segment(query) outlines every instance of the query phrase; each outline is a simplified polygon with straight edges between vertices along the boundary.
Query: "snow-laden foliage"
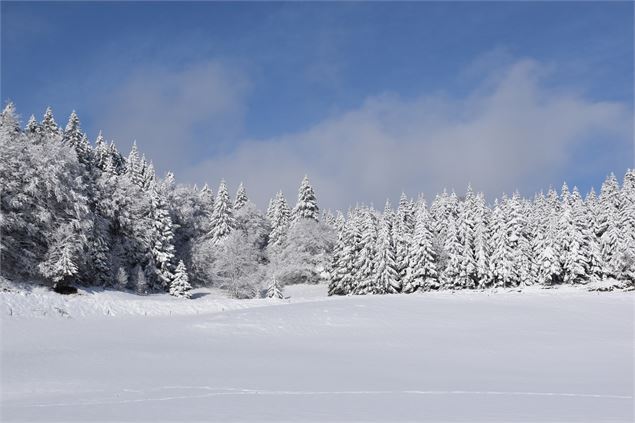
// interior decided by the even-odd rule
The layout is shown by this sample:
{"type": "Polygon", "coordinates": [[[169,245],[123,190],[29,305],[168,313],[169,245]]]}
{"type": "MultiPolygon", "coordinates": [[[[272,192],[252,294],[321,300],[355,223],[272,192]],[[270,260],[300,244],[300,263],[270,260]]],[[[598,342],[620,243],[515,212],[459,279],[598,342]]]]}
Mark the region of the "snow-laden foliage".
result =
{"type": "Polygon", "coordinates": [[[189,283],[189,279],[187,273],[186,267],[181,259],[175,271],[174,276],[170,284],[169,292],[172,296],[185,298],[189,298],[190,296],[191,285],[189,283]]]}
{"type": "Polygon", "coordinates": [[[314,189],[305,175],[299,186],[297,203],[291,210],[281,190],[270,202],[265,215],[250,201],[241,182],[232,201],[222,180],[215,196],[206,184],[202,189],[176,184],[170,172],[162,179],[136,145],[125,155],[100,132],[92,145],[82,128],[78,114],[73,112],[62,130],[48,107],[40,123],[32,115],[23,129],[13,104],[9,103],[0,115],[0,243],[1,275],[9,279],[44,284],[100,286],[140,293],[167,292],[186,297],[187,286],[214,286],[226,289],[235,297],[252,297],[266,293],[273,280],[281,288],[288,284],[328,281],[330,295],[404,293],[442,289],[476,289],[530,285],[581,284],[627,288],[635,286],[635,171],[628,170],[621,185],[613,173],[606,178],[598,195],[592,190],[584,198],[576,187],[563,185],[559,193],[553,188],[528,200],[515,193],[487,204],[483,195],[468,187],[465,196],[443,190],[428,207],[422,196],[415,202],[403,192],[395,211],[388,202],[383,212],[361,205],[351,209],[346,216],[340,212],[320,211],[314,189]]]}
{"type": "Polygon", "coordinates": [[[273,276],[269,284],[267,289],[266,296],[268,298],[274,298],[281,299],[284,297],[283,292],[283,290],[279,282],[275,276],[273,276]]]}

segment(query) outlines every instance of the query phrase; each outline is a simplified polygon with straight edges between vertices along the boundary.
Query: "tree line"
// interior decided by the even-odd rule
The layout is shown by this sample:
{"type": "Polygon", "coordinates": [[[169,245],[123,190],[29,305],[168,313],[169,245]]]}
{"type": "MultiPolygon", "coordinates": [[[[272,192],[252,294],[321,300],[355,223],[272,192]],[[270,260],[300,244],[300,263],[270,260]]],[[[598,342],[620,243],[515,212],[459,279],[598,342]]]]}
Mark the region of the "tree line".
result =
{"type": "Polygon", "coordinates": [[[219,286],[240,299],[263,295],[281,297],[284,284],[329,282],[329,295],[403,293],[426,290],[501,287],[535,284],[577,284],[612,278],[632,285],[635,280],[635,172],[629,169],[621,186],[612,173],[605,181],[598,197],[592,190],[584,199],[575,187],[571,191],[565,184],[559,193],[552,189],[529,200],[516,193],[487,205],[483,195],[469,189],[460,199],[454,192],[438,194],[429,207],[422,195],[415,201],[403,194],[396,211],[387,203],[382,213],[368,206],[357,206],[346,213],[322,211],[307,177],[300,184],[297,203],[292,209],[281,191],[272,199],[264,215],[249,199],[245,188],[241,183],[232,201],[224,180],[217,188],[177,185],[171,172],[159,179],[151,162],[134,146],[125,156],[100,133],[91,144],[74,111],[64,129],[58,126],[49,107],[40,122],[32,116],[23,128],[11,102],[2,112],[0,126],[1,239],[0,244],[1,274],[8,279],[43,284],[76,284],[130,290],[140,293],[163,292],[186,298],[192,286],[219,286]]]}

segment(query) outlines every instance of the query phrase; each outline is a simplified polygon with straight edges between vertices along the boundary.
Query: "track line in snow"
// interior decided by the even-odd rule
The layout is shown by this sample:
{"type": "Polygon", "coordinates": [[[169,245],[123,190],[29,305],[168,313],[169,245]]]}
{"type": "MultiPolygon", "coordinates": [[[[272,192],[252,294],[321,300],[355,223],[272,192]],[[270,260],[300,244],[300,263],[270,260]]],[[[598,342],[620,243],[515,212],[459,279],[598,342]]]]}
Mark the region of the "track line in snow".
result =
{"type": "MultiPolygon", "coordinates": [[[[212,391],[203,394],[191,395],[180,395],[152,398],[118,399],[114,398],[89,401],[83,401],[63,403],[48,403],[19,405],[20,408],[31,407],[57,407],[103,405],[166,401],[186,399],[197,399],[218,396],[246,395],[315,396],[342,395],[460,395],[503,396],[522,396],[555,397],[589,398],[608,399],[633,400],[633,396],[629,395],[598,394],[586,393],[540,392],[506,391],[480,391],[458,390],[359,390],[337,391],[303,391],[281,390],[264,390],[233,388],[215,388],[207,386],[168,386],[146,390],[151,391],[174,389],[196,389],[212,391]]],[[[123,392],[131,392],[144,393],[140,390],[124,389],[123,392]]]]}

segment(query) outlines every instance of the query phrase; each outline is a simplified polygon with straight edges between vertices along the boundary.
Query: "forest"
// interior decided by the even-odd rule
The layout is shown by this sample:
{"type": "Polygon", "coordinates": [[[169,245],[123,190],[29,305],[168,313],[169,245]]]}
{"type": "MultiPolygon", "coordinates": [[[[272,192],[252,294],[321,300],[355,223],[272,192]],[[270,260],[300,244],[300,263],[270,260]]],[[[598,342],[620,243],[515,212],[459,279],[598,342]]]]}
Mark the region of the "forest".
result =
{"type": "Polygon", "coordinates": [[[232,199],[223,180],[216,189],[177,184],[172,173],[157,177],[152,162],[134,145],[128,154],[121,153],[113,141],[107,142],[101,131],[93,143],[82,130],[78,115],[73,112],[62,130],[49,107],[40,121],[31,116],[23,127],[12,102],[3,109],[0,122],[1,274],[7,280],[30,284],[102,287],[145,294],[163,292],[187,299],[193,286],[219,287],[238,299],[266,296],[281,297],[285,285],[300,283],[328,283],[330,295],[412,293],[417,291],[500,288],[534,285],[585,284],[598,281],[614,281],[617,287],[627,288],[635,286],[635,170],[627,170],[621,184],[613,173],[607,176],[598,195],[593,189],[584,195],[565,183],[558,192],[551,188],[528,199],[515,192],[488,203],[484,195],[468,186],[464,196],[443,190],[429,204],[422,194],[414,199],[402,194],[396,209],[388,201],[382,212],[366,204],[335,212],[321,210],[308,176],[301,181],[293,208],[281,191],[271,200],[264,214],[250,200],[242,182],[232,199]]]}

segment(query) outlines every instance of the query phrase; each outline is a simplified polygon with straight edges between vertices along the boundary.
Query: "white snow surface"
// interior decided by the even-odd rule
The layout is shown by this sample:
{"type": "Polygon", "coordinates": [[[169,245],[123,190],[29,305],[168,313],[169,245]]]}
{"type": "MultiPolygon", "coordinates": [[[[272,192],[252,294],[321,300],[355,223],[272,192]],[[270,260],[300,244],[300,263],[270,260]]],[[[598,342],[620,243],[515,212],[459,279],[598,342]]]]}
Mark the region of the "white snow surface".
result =
{"type": "Polygon", "coordinates": [[[61,296],[37,288],[30,293],[0,292],[2,307],[1,384],[1,421],[83,421],[359,421],[570,422],[633,421],[633,316],[634,292],[589,292],[572,288],[563,289],[484,292],[469,291],[416,294],[327,298],[325,285],[285,287],[286,300],[233,300],[214,290],[196,290],[193,301],[161,295],[141,297],[118,292],[94,291],[75,296],[61,296]]]}

